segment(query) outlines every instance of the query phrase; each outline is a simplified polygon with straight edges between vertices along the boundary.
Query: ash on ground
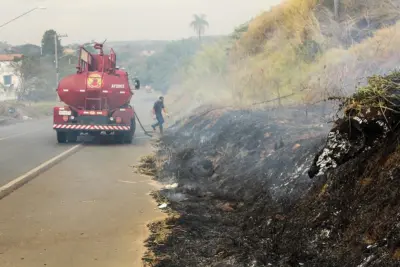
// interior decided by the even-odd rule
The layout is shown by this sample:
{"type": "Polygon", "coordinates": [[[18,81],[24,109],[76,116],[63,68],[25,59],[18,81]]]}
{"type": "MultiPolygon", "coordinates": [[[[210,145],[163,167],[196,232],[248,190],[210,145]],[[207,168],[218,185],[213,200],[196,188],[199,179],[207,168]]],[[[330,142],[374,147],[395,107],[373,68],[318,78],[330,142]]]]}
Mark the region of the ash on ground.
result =
{"type": "Polygon", "coordinates": [[[387,110],[383,113],[365,116],[360,108],[356,114],[349,108],[328,133],[330,126],[324,127],[320,114],[310,113],[308,119],[298,110],[285,110],[284,114],[259,111],[216,110],[199,114],[174,125],[160,141],[157,159],[164,165],[155,178],[167,184],[178,183],[172,188],[166,188],[159,192],[175,215],[168,220],[168,235],[161,239],[154,229],[147,244],[155,256],[151,266],[231,266],[239,267],[284,266],[400,266],[400,151],[398,147],[399,132],[396,127],[396,116],[387,110]],[[356,128],[359,134],[349,134],[356,128]],[[390,118],[382,124],[382,117],[390,118]]]}

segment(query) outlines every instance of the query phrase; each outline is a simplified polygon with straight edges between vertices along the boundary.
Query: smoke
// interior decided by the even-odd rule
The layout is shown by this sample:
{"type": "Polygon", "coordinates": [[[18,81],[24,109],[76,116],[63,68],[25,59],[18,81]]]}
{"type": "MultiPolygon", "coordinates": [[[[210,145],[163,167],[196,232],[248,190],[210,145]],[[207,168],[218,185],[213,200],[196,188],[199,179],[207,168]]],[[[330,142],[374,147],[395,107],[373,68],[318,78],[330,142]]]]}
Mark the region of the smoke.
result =
{"type": "MultiPolygon", "coordinates": [[[[364,84],[367,76],[386,72],[395,67],[398,61],[397,25],[377,31],[374,35],[361,33],[363,25],[355,26],[345,34],[340,31],[346,23],[334,23],[327,7],[316,9],[319,32],[309,39],[320,43],[321,50],[301,60],[293,54],[293,45],[305,45],[297,43],[284,44],[288,39],[281,29],[270,30],[269,25],[262,25],[273,33],[265,43],[255,48],[251,42],[246,43],[252,48],[263,50],[256,55],[244,54],[245,58],[233,68],[226,64],[223,72],[215,71],[219,65],[206,64],[206,68],[195,67],[203,71],[201,75],[185,79],[171,92],[183,115],[166,133],[159,148],[161,155],[167,147],[170,156],[169,161],[165,163],[158,179],[174,176],[178,187],[160,192],[171,201],[172,208],[180,213],[181,217],[177,223],[184,231],[174,233],[166,249],[171,257],[169,263],[176,266],[215,266],[229,263],[235,266],[248,266],[249,261],[255,266],[266,266],[268,262],[278,261],[293,265],[308,263],[317,258],[322,262],[330,257],[314,255],[323,241],[331,236],[330,229],[320,229],[311,222],[302,222],[298,218],[307,218],[307,206],[300,208],[299,214],[295,213],[297,203],[306,202],[312,189],[318,190],[318,182],[310,180],[307,173],[317,152],[323,147],[330,127],[326,120],[332,115],[332,105],[313,103],[331,95],[347,95],[353,92],[357,86],[364,84]],[[295,96],[287,101],[276,101],[271,104],[277,108],[269,109],[264,106],[257,108],[243,108],[240,104],[257,102],[284,95],[292,90],[295,96]],[[287,217],[293,216],[292,228],[286,228],[287,217]],[[289,233],[296,233],[298,239],[290,241],[289,233]],[[289,244],[281,241],[281,236],[286,236],[289,244]],[[331,40],[327,38],[329,31],[333,36],[331,40]],[[302,248],[299,244],[308,244],[307,248],[302,248]],[[283,227],[273,228],[274,223],[283,227]],[[281,251],[289,251],[284,257],[281,251]],[[295,249],[298,254],[289,254],[295,249]]],[[[309,212],[315,220],[328,214],[309,212]]],[[[373,17],[370,30],[379,29],[373,17]]],[[[266,31],[258,30],[264,39],[258,39],[264,42],[266,31]]],[[[348,12],[355,12],[355,7],[349,7],[348,12]]],[[[310,21],[308,15],[303,22],[310,21]]],[[[323,205],[321,209],[330,208],[323,205]]]]}

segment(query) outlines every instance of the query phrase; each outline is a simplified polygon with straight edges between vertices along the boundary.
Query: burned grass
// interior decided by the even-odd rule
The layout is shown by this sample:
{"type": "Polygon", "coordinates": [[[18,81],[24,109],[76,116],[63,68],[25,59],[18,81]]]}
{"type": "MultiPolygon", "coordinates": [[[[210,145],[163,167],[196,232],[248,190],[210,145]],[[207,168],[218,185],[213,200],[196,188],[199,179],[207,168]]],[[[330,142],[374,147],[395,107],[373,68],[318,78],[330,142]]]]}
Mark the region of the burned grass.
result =
{"type": "Polygon", "coordinates": [[[148,242],[152,252],[169,256],[153,266],[212,266],[216,263],[230,264],[230,266],[246,266],[246,262],[257,261],[266,245],[265,239],[259,238],[257,229],[264,220],[268,221],[270,217],[261,219],[257,216],[270,214],[271,220],[282,221],[285,217],[286,209],[294,205],[296,200],[302,197],[308,190],[310,182],[307,176],[307,167],[311,162],[315,151],[319,149],[323,141],[324,134],[327,130],[319,120],[313,121],[306,118],[304,114],[295,109],[280,113],[267,115],[261,111],[222,111],[203,112],[172,128],[169,134],[165,135],[159,145],[158,158],[167,158],[156,179],[165,183],[178,183],[176,188],[163,190],[158,193],[168,199],[168,206],[181,215],[175,218],[171,233],[166,242],[161,245],[148,242]]]}
{"type": "MultiPolygon", "coordinates": [[[[147,251],[145,253],[142,258],[142,262],[145,267],[150,267],[157,266],[161,263],[169,259],[169,256],[160,249],[156,251],[151,249],[153,247],[161,247],[165,245],[172,232],[175,222],[180,215],[170,207],[170,203],[167,197],[162,194],[161,191],[152,191],[150,194],[158,205],[167,205],[164,211],[168,214],[167,218],[159,221],[149,223],[147,226],[150,231],[150,235],[146,242],[147,251]]],[[[153,155],[148,155],[141,158],[138,164],[134,167],[138,173],[156,178],[158,173],[159,163],[160,161],[153,155]]]]}
{"type": "MultiPolygon", "coordinates": [[[[344,101],[344,115],[337,121],[326,138],[327,129],[320,126],[321,121],[302,118],[298,112],[288,110],[275,114],[258,111],[232,111],[215,114],[201,114],[171,128],[169,133],[162,138],[157,157],[163,158],[168,157],[157,176],[158,180],[167,183],[175,182],[179,185],[172,189],[165,189],[158,193],[167,199],[171,209],[179,214],[168,226],[168,237],[159,243],[148,242],[149,249],[160,256],[153,266],[315,266],[400,266],[400,151],[398,143],[400,132],[397,127],[399,120],[394,100],[398,82],[395,74],[376,78],[384,82],[370,92],[361,92],[344,101]]],[[[321,117],[310,113],[309,118],[321,117]]]]}

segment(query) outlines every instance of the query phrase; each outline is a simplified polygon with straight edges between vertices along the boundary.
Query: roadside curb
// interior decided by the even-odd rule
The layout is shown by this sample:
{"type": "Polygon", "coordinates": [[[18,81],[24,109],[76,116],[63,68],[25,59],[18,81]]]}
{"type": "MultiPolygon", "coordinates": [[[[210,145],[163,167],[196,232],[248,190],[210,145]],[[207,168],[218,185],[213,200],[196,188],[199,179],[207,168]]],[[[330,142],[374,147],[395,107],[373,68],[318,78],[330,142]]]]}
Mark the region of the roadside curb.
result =
{"type": "Polygon", "coordinates": [[[78,151],[84,147],[80,143],[64,152],[43,163],[37,167],[18,177],[14,179],[10,182],[0,187],[0,200],[13,192],[35,178],[42,173],[51,168],[60,162],[78,151]]]}

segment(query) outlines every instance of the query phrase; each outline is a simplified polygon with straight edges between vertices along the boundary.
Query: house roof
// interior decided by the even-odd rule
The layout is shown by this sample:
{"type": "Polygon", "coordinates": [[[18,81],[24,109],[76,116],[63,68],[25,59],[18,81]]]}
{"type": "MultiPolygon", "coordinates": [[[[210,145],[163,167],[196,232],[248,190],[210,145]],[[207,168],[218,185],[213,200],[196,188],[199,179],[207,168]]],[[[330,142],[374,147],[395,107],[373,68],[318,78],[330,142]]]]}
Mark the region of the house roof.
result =
{"type": "Polygon", "coordinates": [[[23,54],[0,54],[0,62],[3,61],[3,62],[6,61],[12,61],[16,58],[22,58],[23,56],[23,54]]]}
{"type": "Polygon", "coordinates": [[[67,55],[70,54],[75,54],[76,52],[77,51],[71,48],[64,48],[63,53],[67,55]]]}

